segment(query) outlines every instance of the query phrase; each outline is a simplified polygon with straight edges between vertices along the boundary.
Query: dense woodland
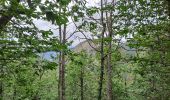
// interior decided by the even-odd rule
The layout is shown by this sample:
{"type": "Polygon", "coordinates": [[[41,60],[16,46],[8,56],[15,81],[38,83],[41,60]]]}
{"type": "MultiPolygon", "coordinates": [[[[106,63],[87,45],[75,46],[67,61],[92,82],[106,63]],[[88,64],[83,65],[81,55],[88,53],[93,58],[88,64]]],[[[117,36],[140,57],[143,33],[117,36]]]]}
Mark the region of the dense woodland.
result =
{"type": "Polygon", "coordinates": [[[1,94],[0,100],[170,100],[170,0],[0,0],[0,96],[1,94]],[[53,52],[49,58],[42,56],[49,52],[53,52]],[[48,24],[37,25],[40,21],[43,21],[48,24]],[[41,27],[51,24],[48,29],[40,28],[41,27]],[[73,45],[77,40],[75,39],[82,40],[75,45],[73,45]]]}

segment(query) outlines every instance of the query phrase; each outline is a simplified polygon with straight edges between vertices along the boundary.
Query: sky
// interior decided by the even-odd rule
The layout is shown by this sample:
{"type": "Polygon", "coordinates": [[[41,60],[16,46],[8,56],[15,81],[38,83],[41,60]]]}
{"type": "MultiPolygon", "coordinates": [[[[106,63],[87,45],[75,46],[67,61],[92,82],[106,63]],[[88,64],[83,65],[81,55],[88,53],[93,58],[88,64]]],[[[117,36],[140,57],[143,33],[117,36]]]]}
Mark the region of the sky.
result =
{"type": "MultiPolygon", "coordinates": [[[[47,21],[34,19],[34,24],[41,30],[49,30],[49,29],[55,34],[53,35],[57,35],[57,37],[59,33],[58,32],[58,31],[57,27],[59,26],[53,25],[52,24],[52,23],[47,21]]],[[[72,45],[69,47],[72,48],[79,44],[81,42],[86,40],[84,39],[80,39],[85,37],[81,34],[83,33],[76,33],[69,39],[67,40],[69,41],[73,41],[72,45]]],[[[73,24],[75,23],[71,23],[71,19],[68,20],[70,21],[69,24],[67,28],[67,33],[68,31],[67,36],[68,38],[76,29],[75,25],[73,24]]],[[[40,54],[43,58],[50,60],[51,60],[51,55],[56,56],[56,52],[52,51],[48,51],[50,52],[47,52],[40,54]]],[[[99,2],[99,0],[87,0],[88,6],[96,6],[99,2]]],[[[90,38],[90,34],[88,33],[86,33],[86,36],[90,38]]]]}
{"type": "MultiPolygon", "coordinates": [[[[58,37],[59,33],[58,31],[60,30],[56,29],[59,27],[55,25],[52,25],[52,23],[47,21],[42,20],[38,20],[36,19],[35,18],[34,23],[40,30],[49,30],[49,29],[55,34],[53,35],[57,35],[58,37]]],[[[84,37],[82,33],[75,33],[72,37],[67,40],[69,41],[73,41],[72,46],[71,44],[70,48],[73,48],[81,42],[86,40],[81,38],[85,38],[84,37]]],[[[72,21],[69,17],[69,23],[67,29],[67,37],[68,37],[76,30],[76,26],[75,28],[74,22],[73,24],[72,21]]],[[[100,4],[100,0],[87,0],[87,6],[98,6],[100,4]]],[[[55,55],[57,54],[53,51],[48,51],[50,52],[42,53],[43,58],[47,59],[51,59],[51,55],[55,55]]],[[[91,38],[91,34],[86,32],[85,33],[86,37],[91,38]]],[[[95,15],[97,17],[101,15],[95,15]]],[[[76,24],[78,24],[77,22],[76,24]]]]}
{"type": "MultiPolygon", "coordinates": [[[[70,37],[68,40],[69,41],[73,41],[72,46],[71,44],[71,48],[76,46],[78,44],[83,41],[84,41],[86,40],[81,38],[85,38],[84,37],[82,33],[76,33],[71,37],[69,36],[76,30],[76,26],[72,22],[71,18],[69,18],[69,23],[67,27],[67,37],[70,37]]],[[[58,26],[52,25],[51,22],[46,21],[42,20],[39,20],[35,19],[34,22],[37,27],[41,30],[49,30],[49,29],[55,34],[53,35],[57,35],[57,37],[59,33],[58,30],[59,32],[58,28],[57,30],[58,26]]],[[[87,6],[96,6],[100,5],[100,0],[86,0],[87,2],[87,6]]],[[[91,38],[91,34],[86,32],[86,34],[85,32],[86,37],[91,38]]],[[[95,18],[100,16],[101,15],[97,14],[96,13],[95,18]]],[[[72,6],[74,4],[72,3],[68,6],[72,6]]],[[[107,0],[108,2],[113,0],[107,0]]],[[[79,23],[81,23],[80,21],[79,23]]],[[[77,22],[76,24],[78,24],[77,22]]]]}
{"type": "MultiPolygon", "coordinates": [[[[40,30],[48,30],[50,29],[54,34],[55,35],[59,36],[58,35],[58,31],[57,27],[59,26],[52,25],[51,22],[46,21],[42,20],[38,20],[36,19],[35,18],[34,23],[40,30]]],[[[71,47],[74,47],[81,42],[85,40],[86,39],[80,39],[85,37],[81,34],[83,33],[76,33],[69,39],[67,40],[69,41],[73,41],[73,45],[72,43],[71,47]]],[[[67,37],[69,37],[76,29],[75,25],[73,24],[75,23],[71,23],[71,19],[68,20],[70,21],[68,26],[67,29],[67,37]]],[[[87,2],[87,6],[96,6],[99,2],[101,0],[86,0],[87,2]]],[[[88,33],[86,33],[86,36],[90,38],[90,34],[88,33]]]]}

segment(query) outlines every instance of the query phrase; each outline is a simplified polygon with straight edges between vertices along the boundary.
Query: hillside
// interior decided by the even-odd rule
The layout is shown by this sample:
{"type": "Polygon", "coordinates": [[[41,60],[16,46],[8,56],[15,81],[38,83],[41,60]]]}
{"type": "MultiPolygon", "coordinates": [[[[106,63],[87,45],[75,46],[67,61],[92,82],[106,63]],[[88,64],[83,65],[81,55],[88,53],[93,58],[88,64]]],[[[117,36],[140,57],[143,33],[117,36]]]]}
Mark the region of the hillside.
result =
{"type": "MultiPolygon", "coordinates": [[[[87,41],[84,41],[75,46],[72,50],[76,52],[85,51],[90,54],[95,54],[96,52],[95,48],[96,49],[99,50],[99,44],[97,44],[97,42],[90,41],[86,40],[87,41]]],[[[120,51],[122,55],[133,56],[135,55],[135,49],[134,48],[130,48],[126,43],[122,43],[118,45],[116,44],[114,44],[113,48],[118,46],[118,50],[120,51]]]]}

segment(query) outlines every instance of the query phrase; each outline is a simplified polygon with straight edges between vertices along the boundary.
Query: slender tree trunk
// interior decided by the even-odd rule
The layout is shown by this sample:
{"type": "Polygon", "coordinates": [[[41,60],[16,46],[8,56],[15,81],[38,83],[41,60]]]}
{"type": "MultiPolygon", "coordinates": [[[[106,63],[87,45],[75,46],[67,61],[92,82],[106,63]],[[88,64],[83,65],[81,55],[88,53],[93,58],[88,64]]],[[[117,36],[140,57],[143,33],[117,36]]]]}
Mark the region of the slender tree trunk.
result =
{"type": "Polygon", "coordinates": [[[112,54],[111,56],[112,52],[112,30],[111,32],[112,28],[110,28],[109,35],[109,39],[110,37],[111,41],[109,41],[108,50],[109,55],[108,53],[108,57],[107,61],[108,59],[107,63],[108,61],[107,66],[107,74],[108,78],[107,83],[107,88],[108,100],[113,100],[112,86],[112,66],[111,61],[112,63],[112,56],[111,58],[112,54]]]}
{"type": "MultiPolygon", "coordinates": [[[[62,53],[62,78],[61,76],[62,80],[62,100],[65,100],[65,49],[62,53]]],[[[65,45],[66,39],[66,24],[64,24],[64,28],[63,37],[63,45],[65,45]]]]}
{"type": "MultiPolygon", "coordinates": [[[[59,58],[59,82],[58,86],[59,90],[58,92],[59,98],[59,100],[66,100],[64,99],[65,91],[65,55],[63,49],[60,53],[59,58]]],[[[63,45],[63,42],[62,43],[63,45]]]]}
{"type": "MultiPolygon", "coordinates": [[[[59,100],[65,100],[65,50],[62,50],[60,51],[59,64],[60,62],[59,67],[59,84],[58,88],[59,86],[59,92],[58,90],[59,94],[58,92],[59,96],[59,100]]],[[[59,29],[60,33],[60,43],[61,41],[62,45],[65,45],[66,41],[66,24],[64,24],[63,31],[62,33],[61,30],[61,25],[59,29]]]]}
{"type": "Polygon", "coordinates": [[[103,0],[101,0],[101,23],[103,27],[103,29],[101,35],[101,41],[102,39],[101,43],[100,47],[101,45],[100,50],[100,54],[101,58],[100,56],[101,63],[100,76],[99,85],[98,96],[98,100],[101,100],[102,98],[102,93],[103,83],[104,69],[104,40],[105,26],[106,26],[104,22],[103,15],[103,0]]]}
{"type": "MultiPolygon", "coordinates": [[[[60,96],[61,92],[61,64],[62,58],[61,60],[62,54],[61,50],[59,53],[59,74],[58,87],[58,99],[57,100],[61,98],[61,94],[60,96]]],[[[62,37],[61,28],[61,24],[59,27],[59,32],[60,44],[62,41],[62,37]]]]}
{"type": "MultiPolygon", "coordinates": [[[[2,79],[0,81],[0,97],[1,95],[0,100],[3,100],[3,83],[2,79]]],[[[3,79],[3,68],[2,70],[3,66],[1,69],[1,79],[2,77],[3,79]]]]}
{"type": "Polygon", "coordinates": [[[109,52],[108,59],[107,72],[108,79],[107,82],[107,90],[108,100],[113,100],[113,96],[112,87],[112,71],[111,58],[111,48],[112,50],[111,46],[112,46],[110,41],[109,46],[109,52]]]}
{"type": "MultiPolygon", "coordinates": [[[[127,97],[128,96],[127,91],[127,83],[128,79],[127,81],[127,76],[126,76],[124,80],[124,84],[125,90],[124,89],[125,93],[125,97],[127,97]]],[[[126,72],[125,75],[127,75],[127,74],[126,72]]]]}
{"type": "MultiPolygon", "coordinates": [[[[63,52],[64,51],[60,50],[59,55],[59,74],[58,87],[58,99],[56,100],[60,99],[58,100],[63,100],[62,97],[63,99],[62,94],[63,90],[62,83],[63,85],[62,80],[62,75],[63,71],[62,73],[63,61],[63,52]]],[[[59,36],[60,44],[63,44],[63,38],[62,27],[63,26],[59,25],[59,36]]],[[[59,17],[61,12],[61,7],[59,7],[59,17]]]]}
{"type": "Polygon", "coordinates": [[[60,96],[61,92],[61,81],[60,83],[61,79],[61,52],[59,52],[59,72],[58,70],[59,74],[58,78],[59,76],[58,83],[58,99],[57,100],[59,99],[61,95],[60,96]]]}
{"type": "Polygon", "coordinates": [[[60,96],[61,94],[60,99],[61,100],[65,100],[65,55],[63,51],[62,54],[61,61],[62,59],[61,64],[61,74],[60,72],[61,76],[61,81],[60,79],[61,87],[61,91],[60,96]]]}
{"type": "MultiPolygon", "coordinates": [[[[4,96],[4,81],[3,83],[4,75],[4,67],[2,63],[0,63],[1,67],[0,65],[0,78],[1,76],[0,83],[0,97],[1,95],[0,100],[3,100],[4,96]]],[[[2,57],[4,57],[4,54],[2,54],[2,57]]],[[[4,62],[5,63],[6,63],[5,59],[4,62]]],[[[6,47],[6,44],[5,45],[6,47]]]]}
{"type": "Polygon", "coordinates": [[[14,84],[13,89],[13,100],[16,100],[16,88],[14,84]]]}
{"type": "Polygon", "coordinates": [[[31,100],[41,100],[41,99],[38,94],[37,92],[33,97],[33,99],[31,100]]]}
{"type": "Polygon", "coordinates": [[[169,19],[170,19],[170,0],[166,0],[168,5],[168,9],[167,7],[169,19]]]}
{"type": "Polygon", "coordinates": [[[0,100],[3,100],[3,85],[1,81],[0,86],[0,97],[1,95],[0,100]]]}
{"type": "MultiPolygon", "coordinates": [[[[108,44],[108,56],[107,63],[108,61],[107,66],[107,78],[108,76],[107,85],[107,93],[108,97],[107,95],[108,100],[113,100],[113,96],[112,85],[112,62],[111,64],[112,60],[112,44],[113,30],[112,25],[113,27],[113,19],[112,21],[113,16],[113,12],[111,9],[109,12],[109,16],[107,12],[106,13],[106,17],[107,21],[105,22],[107,22],[108,36],[110,40],[108,44]]],[[[114,9],[114,0],[112,0],[112,3],[114,9]]]]}
{"type": "Polygon", "coordinates": [[[80,81],[81,93],[81,100],[84,100],[84,81],[83,77],[84,71],[83,73],[83,68],[81,68],[80,81]]]}

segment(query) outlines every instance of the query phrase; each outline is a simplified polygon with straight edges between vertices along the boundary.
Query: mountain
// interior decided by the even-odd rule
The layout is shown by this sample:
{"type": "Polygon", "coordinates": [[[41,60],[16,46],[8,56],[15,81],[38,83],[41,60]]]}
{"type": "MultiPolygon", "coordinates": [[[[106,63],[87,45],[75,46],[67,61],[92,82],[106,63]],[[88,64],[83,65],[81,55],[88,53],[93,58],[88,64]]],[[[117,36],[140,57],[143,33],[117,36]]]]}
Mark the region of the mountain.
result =
{"type": "MultiPolygon", "coordinates": [[[[72,49],[73,51],[77,52],[84,51],[88,53],[89,54],[95,54],[97,49],[98,52],[100,49],[100,44],[96,42],[98,41],[87,40],[85,41],[84,41],[80,43],[72,49]]],[[[127,56],[134,56],[136,53],[136,49],[132,48],[129,47],[127,43],[120,43],[122,44],[117,45],[119,44],[113,44],[113,48],[117,47],[118,45],[118,49],[122,55],[127,56]]]]}
{"type": "MultiPolygon", "coordinates": [[[[79,52],[84,51],[88,53],[89,54],[95,55],[96,54],[96,50],[100,51],[98,50],[100,50],[99,46],[100,48],[99,42],[98,44],[96,40],[92,41],[94,40],[87,40],[85,41],[79,43],[79,44],[72,48],[69,48],[75,52],[79,52]]],[[[134,56],[136,53],[134,48],[130,48],[126,43],[122,43],[118,45],[115,45],[117,44],[113,45],[117,47],[118,46],[118,48],[121,54],[125,56],[134,56]]],[[[45,52],[40,54],[40,56],[44,58],[44,59],[51,60],[52,60],[52,58],[57,56],[57,53],[54,51],[48,51],[50,52],[45,52]]]]}
{"type": "Polygon", "coordinates": [[[72,49],[74,52],[79,52],[84,51],[90,54],[95,54],[96,53],[95,49],[98,49],[99,45],[93,41],[89,41],[88,40],[81,42],[72,49]]]}

